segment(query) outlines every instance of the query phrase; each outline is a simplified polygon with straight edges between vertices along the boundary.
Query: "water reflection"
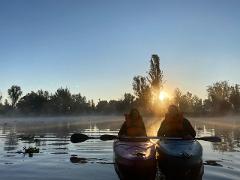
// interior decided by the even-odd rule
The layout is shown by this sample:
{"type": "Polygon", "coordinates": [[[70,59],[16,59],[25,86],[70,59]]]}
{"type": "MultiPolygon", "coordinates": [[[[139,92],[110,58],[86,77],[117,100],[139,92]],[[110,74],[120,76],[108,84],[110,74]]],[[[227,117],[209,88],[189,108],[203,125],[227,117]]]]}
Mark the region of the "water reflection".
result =
{"type": "MultiPolygon", "coordinates": [[[[36,122],[31,125],[25,123],[21,124],[16,123],[11,126],[4,124],[0,127],[0,135],[4,140],[4,151],[12,151],[16,150],[19,146],[19,141],[21,141],[20,145],[21,144],[35,144],[35,146],[60,146],[54,149],[68,149],[69,142],[69,138],[70,134],[76,132],[80,132],[85,133],[90,135],[111,134],[116,134],[121,126],[121,122],[117,121],[118,122],[106,122],[78,124],[74,123],[66,122],[53,123],[41,122],[36,122]]],[[[198,137],[205,136],[219,136],[223,139],[221,143],[212,143],[213,150],[216,150],[222,152],[239,152],[240,148],[240,132],[237,128],[232,128],[218,127],[195,122],[194,124],[198,137]]],[[[157,130],[160,124],[160,121],[156,121],[156,119],[151,120],[153,121],[148,121],[146,124],[148,131],[148,135],[156,135],[157,130]]]]}
{"type": "Polygon", "coordinates": [[[18,138],[16,134],[16,131],[15,133],[13,128],[9,133],[10,134],[7,134],[5,138],[5,142],[4,151],[12,151],[17,149],[18,143],[18,138]]]}
{"type": "Polygon", "coordinates": [[[204,165],[217,166],[223,167],[221,166],[224,166],[218,163],[223,161],[221,161],[217,160],[219,161],[213,160],[206,160],[204,163],[204,165]]]}
{"type": "MultiPolygon", "coordinates": [[[[6,166],[17,164],[21,165],[26,162],[22,160],[28,158],[28,156],[23,156],[23,147],[34,147],[39,148],[39,154],[34,154],[31,159],[36,165],[36,169],[32,170],[38,172],[38,163],[48,163],[49,168],[53,167],[57,164],[62,164],[71,169],[73,165],[80,165],[85,167],[87,165],[95,166],[99,165],[98,168],[108,167],[108,164],[111,168],[113,163],[112,156],[112,141],[102,142],[98,140],[91,140],[78,144],[71,144],[69,138],[72,133],[81,132],[93,136],[98,136],[102,134],[117,134],[118,131],[123,121],[102,122],[98,121],[87,121],[87,123],[72,121],[49,122],[43,121],[31,122],[32,123],[25,122],[3,123],[0,126],[0,152],[2,156],[2,164],[6,166]]],[[[222,143],[217,143],[201,142],[204,149],[204,164],[206,167],[205,179],[215,179],[211,174],[213,170],[212,168],[218,168],[230,170],[232,174],[237,174],[240,166],[238,162],[234,161],[236,159],[240,160],[240,132],[238,128],[222,126],[218,126],[215,124],[210,124],[198,121],[191,121],[197,132],[197,137],[214,135],[222,137],[222,143]],[[221,157],[217,154],[217,153],[221,153],[221,157]]],[[[145,123],[148,130],[148,135],[155,135],[160,125],[161,121],[157,118],[153,118],[151,119],[146,119],[145,123]]],[[[112,179],[117,179],[116,174],[112,172],[112,179]]],[[[5,167],[0,166],[0,171],[5,167]]],[[[218,173],[222,172],[218,169],[218,173]]],[[[50,169],[46,169],[47,172],[50,169]]]]}

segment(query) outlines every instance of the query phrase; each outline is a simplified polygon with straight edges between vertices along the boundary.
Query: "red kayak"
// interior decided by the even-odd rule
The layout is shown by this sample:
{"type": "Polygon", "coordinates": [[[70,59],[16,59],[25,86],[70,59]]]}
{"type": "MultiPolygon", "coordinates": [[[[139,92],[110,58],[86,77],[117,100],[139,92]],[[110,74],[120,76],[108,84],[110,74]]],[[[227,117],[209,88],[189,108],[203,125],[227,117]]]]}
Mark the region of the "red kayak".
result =
{"type": "Polygon", "coordinates": [[[142,180],[154,180],[156,176],[157,161],[156,160],[156,151],[155,144],[149,141],[140,142],[124,141],[116,140],[114,143],[113,150],[114,148],[114,153],[115,169],[118,175],[121,180],[131,180],[135,179],[142,180]]]}

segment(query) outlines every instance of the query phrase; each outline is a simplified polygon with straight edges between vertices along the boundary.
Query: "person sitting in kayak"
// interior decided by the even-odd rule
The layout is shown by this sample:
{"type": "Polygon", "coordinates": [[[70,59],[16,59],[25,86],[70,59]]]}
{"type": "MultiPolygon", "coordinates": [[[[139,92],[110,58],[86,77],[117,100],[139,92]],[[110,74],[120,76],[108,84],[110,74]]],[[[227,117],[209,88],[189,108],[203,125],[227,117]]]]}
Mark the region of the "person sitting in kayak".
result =
{"type": "Polygon", "coordinates": [[[195,137],[196,135],[196,133],[194,129],[190,123],[186,118],[184,118],[182,113],[180,111],[179,113],[178,107],[174,105],[170,105],[168,109],[168,111],[165,116],[165,118],[161,124],[161,125],[158,131],[158,136],[175,137],[180,137],[188,139],[191,139],[195,137]]]}
{"type": "Polygon", "coordinates": [[[119,131],[118,136],[128,136],[132,137],[141,136],[147,136],[145,126],[143,122],[142,118],[138,110],[134,108],[132,108],[129,114],[125,114],[125,121],[119,131]]]}

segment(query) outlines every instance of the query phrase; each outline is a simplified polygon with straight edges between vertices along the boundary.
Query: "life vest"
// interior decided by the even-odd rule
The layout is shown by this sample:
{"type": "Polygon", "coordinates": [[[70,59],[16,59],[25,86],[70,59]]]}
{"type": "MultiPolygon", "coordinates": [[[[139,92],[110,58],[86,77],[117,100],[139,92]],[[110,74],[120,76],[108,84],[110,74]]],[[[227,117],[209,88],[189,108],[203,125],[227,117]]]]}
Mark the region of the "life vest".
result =
{"type": "Polygon", "coordinates": [[[137,119],[136,120],[132,120],[131,117],[127,114],[125,114],[126,125],[127,129],[127,136],[145,136],[146,134],[144,126],[142,119],[143,118],[139,115],[137,119]]]}
{"type": "Polygon", "coordinates": [[[177,134],[183,131],[184,131],[183,122],[184,119],[182,113],[178,113],[177,115],[172,116],[168,114],[165,115],[165,118],[166,128],[165,132],[167,132],[167,134],[175,134],[175,133],[177,134]]]}

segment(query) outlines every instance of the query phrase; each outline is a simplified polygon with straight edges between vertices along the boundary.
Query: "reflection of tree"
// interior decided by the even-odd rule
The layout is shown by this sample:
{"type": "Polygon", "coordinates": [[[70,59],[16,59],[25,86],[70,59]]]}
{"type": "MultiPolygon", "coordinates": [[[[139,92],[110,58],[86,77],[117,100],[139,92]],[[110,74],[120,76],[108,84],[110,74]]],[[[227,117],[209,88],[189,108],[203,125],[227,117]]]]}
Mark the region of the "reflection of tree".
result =
{"type": "Polygon", "coordinates": [[[218,126],[211,124],[204,125],[200,122],[196,122],[195,127],[197,134],[198,137],[207,136],[216,136],[221,137],[222,141],[223,142],[217,143],[212,143],[213,149],[214,150],[224,152],[232,152],[239,151],[240,149],[240,131],[236,128],[230,128],[223,126],[218,126]]]}
{"type": "Polygon", "coordinates": [[[240,147],[239,136],[240,138],[240,133],[237,131],[232,130],[234,129],[221,129],[221,131],[216,131],[216,135],[221,137],[222,138],[222,142],[220,143],[213,143],[213,149],[216,150],[223,152],[227,151],[228,152],[234,152],[239,150],[236,150],[240,147]]]}
{"type": "Polygon", "coordinates": [[[6,137],[6,138],[5,144],[4,151],[9,151],[16,150],[17,148],[18,142],[18,138],[15,132],[13,131],[11,131],[6,137]]]}
{"type": "Polygon", "coordinates": [[[209,136],[215,136],[215,129],[211,128],[209,129],[205,127],[207,126],[203,125],[203,127],[198,126],[200,127],[195,127],[197,134],[198,137],[209,136]]]}

